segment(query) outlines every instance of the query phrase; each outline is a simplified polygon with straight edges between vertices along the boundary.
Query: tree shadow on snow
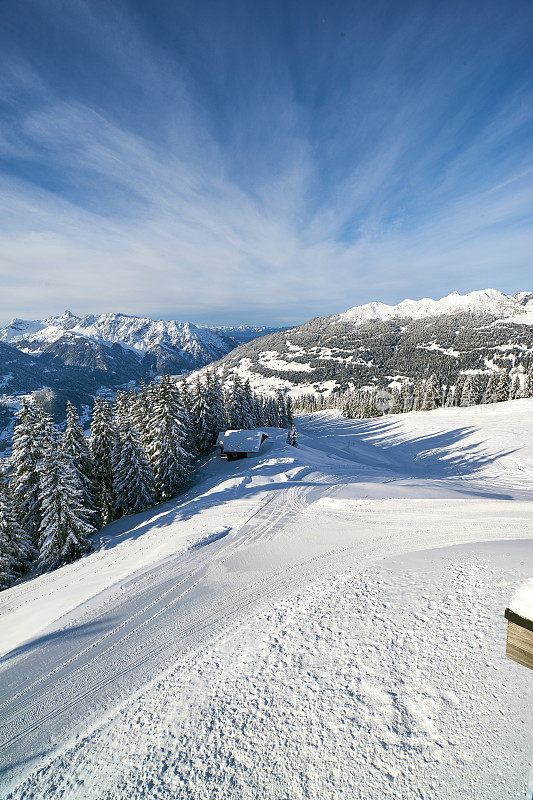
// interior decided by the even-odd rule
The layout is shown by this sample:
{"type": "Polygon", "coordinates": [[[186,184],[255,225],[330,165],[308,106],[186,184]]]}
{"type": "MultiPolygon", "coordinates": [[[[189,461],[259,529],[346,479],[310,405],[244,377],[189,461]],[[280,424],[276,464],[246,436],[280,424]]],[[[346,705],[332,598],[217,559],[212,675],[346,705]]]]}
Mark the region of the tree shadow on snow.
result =
{"type": "Polygon", "coordinates": [[[302,424],[302,432],[316,437],[317,446],[327,449],[330,436],[336,442],[341,438],[344,446],[351,451],[351,458],[356,462],[359,448],[365,454],[373,450],[384,456],[397,473],[407,477],[441,479],[474,475],[488,465],[517,451],[511,449],[494,453],[485,450],[483,439],[457,447],[460,442],[478,431],[477,427],[466,426],[411,438],[407,438],[401,422],[392,422],[390,417],[360,420],[334,418],[317,420],[305,417],[302,424]]]}
{"type": "Polygon", "coordinates": [[[105,628],[107,631],[108,625],[102,620],[95,620],[95,621],[73,626],[43,634],[27,641],[3,655],[0,659],[0,664],[6,664],[19,656],[26,655],[44,646],[56,644],[72,636],[78,643],[86,637],[92,637],[105,628]]]}

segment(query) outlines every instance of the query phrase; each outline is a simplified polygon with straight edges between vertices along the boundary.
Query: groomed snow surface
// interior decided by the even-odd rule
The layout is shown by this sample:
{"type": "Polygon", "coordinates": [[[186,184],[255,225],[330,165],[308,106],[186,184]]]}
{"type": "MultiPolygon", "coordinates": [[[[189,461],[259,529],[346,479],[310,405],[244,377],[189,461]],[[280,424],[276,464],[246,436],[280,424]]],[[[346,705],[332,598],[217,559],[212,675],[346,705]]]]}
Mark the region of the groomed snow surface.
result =
{"type": "Polygon", "coordinates": [[[0,756],[3,794],[15,798],[359,798],[369,800],[388,798],[530,798],[532,791],[532,673],[505,658],[505,605],[532,573],[533,400],[522,400],[490,406],[421,412],[373,420],[345,420],[331,411],[299,418],[299,449],[285,445],[286,432],[271,431],[262,457],[228,463],[214,456],[200,470],[200,482],[183,498],[104,529],[99,551],[57,572],[28,581],[1,594],[2,631],[0,756]]]}

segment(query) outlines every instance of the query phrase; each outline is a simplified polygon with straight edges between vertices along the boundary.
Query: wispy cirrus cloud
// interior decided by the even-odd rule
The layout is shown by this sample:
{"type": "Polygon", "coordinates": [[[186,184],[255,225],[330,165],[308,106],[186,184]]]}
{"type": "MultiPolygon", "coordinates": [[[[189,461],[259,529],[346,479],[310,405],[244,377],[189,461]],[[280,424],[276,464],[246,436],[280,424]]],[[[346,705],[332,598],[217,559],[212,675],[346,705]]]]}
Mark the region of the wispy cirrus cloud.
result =
{"type": "Polygon", "coordinates": [[[336,311],[373,298],[393,302],[409,294],[438,294],[494,284],[509,291],[527,287],[532,247],[533,161],[531,147],[533,69],[524,47],[524,18],[501,15],[498,3],[486,10],[483,20],[459,18],[459,9],[436,13],[433,6],[417,5],[390,19],[384,4],[371,12],[340,6],[325,17],[318,6],[296,20],[289,6],[272,6],[255,20],[246,5],[188,6],[175,17],[174,5],[156,4],[163,22],[155,27],[139,5],[77,3],[28,4],[48,31],[49,47],[42,53],[12,7],[9,46],[4,48],[0,89],[0,317],[39,316],[69,307],[79,313],[110,310],[222,322],[243,319],[282,323],[336,311]],[[74,40],[65,56],[60,47],[66,35],[74,40]],[[210,23],[205,22],[207,8],[214,9],[210,23]]]}

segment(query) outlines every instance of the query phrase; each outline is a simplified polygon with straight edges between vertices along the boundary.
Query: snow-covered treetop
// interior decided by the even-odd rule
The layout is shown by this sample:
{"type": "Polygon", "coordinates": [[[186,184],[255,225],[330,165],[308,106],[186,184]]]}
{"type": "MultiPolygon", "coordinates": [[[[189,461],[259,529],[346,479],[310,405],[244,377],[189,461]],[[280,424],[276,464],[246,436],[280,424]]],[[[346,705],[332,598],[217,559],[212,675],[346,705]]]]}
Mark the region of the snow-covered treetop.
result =
{"type": "Polygon", "coordinates": [[[456,292],[437,300],[426,298],[419,300],[406,299],[394,307],[377,301],[354,307],[334,317],[334,322],[346,322],[361,324],[375,319],[382,320],[389,320],[397,318],[406,318],[419,319],[428,317],[466,313],[478,315],[487,314],[503,319],[512,318],[516,322],[521,321],[525,324],[533,324],[533,292],[520,292],[515,295],[508,295],[494,289],[487,289],[472,292],[462,295],[456,292]]]}
{"type": "Polygon", "coordinates": [[[527,620],[533,621],[533,577],[521,585],[513,597],[509,605],[510,610],[527,620]]]}

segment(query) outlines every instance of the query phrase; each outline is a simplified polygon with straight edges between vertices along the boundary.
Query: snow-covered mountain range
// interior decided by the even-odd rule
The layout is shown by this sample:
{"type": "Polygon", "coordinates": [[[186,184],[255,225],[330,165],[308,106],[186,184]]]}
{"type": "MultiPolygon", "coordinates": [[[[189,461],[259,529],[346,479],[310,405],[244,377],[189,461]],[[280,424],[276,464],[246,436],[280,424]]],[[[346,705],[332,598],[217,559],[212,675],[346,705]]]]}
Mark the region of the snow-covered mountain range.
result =
{"type": "Polygon", "coordinates": [[[490,315],[505,319],[517,317],[517,321],[527,324],[533,324],[533,292],[520,292],[514,295],[509,295],[494,289],[486,289],[472,292],[462,295],[455,291],[439,300],[424,298],[418,301],[407,299],[394,306],[376,302],[354,307],[336,316],[336,321],[360,324],[373,320],[410,319],[420,319],[445,315],[470,314],[475,316],[490,315]]]}
{"type": "Polygon", "coordinates": [[[403,378],[416,379],[435,372],[443,382],[453,383],[459,374],[470,371],[487,373],[495,369],[523,371],[532,363],[533,345],[533,292],[523,291],[511,296],[493,288],[462,294],[455,292],[441,299],[406,300],[394,306],[376,302],[354,307],[340,314],[315,319],[295,328],[269,335],[239,347],[221,359],[217,366],[221,376],[237,372],[244,378],[249,378],[255,391],[289,390],[292,394],[325,393],[370,385],[389,385],[392,381],[403,378]]]}
{"type": "MultiPolygon", "coordinates": [[[[8,325],[0,330],[0,341],[17,346],[21,351],[35,355],[46,353],[54,354],[60,348],[63,353],[70,347],[67,363],[74,366],[81,341],[88,344],[94,350],[96,345],[110,346],[116,344],[137,354],[140,360],[147,354],[153,357],[155,371],[179,372],[201,366],[220,357],[238,345],[278,329],[259,326],[211,327],[195,325],[189,322],[155,320],[114,313],[77,317],[68,310],[60,315],[34,321],[15,319],[8,325]]],[[[106,368],[102,352],[99,352],[100,368],[106,368]]]]}
{"type": "Polygon", "coordinates": [[[0,330],[0,450],[8,441],[13,421],[13,412],[19,396],[45,389],[46,404],[58,423],[64,417],[66,400],[70,400],[80,408],[91,405],[93,396],[103,390],[113,390],[122,385],[151,379],[154,375],[167,373],[178,374],[199,368],[221,357],[242,343],[279,329],[252,325],[228,327],[199,326],[189,322],[158,320],[111,313],[81,317],[67,312],[41,320],[16,319],[0,330]]]}
{"type": "Polygon", "coordinates": [[[158,320],[111,313],[79,317],[69,312],[37,321],[16,319],[0,330],[0,401],[0,447],[7,442],[17,396],[45,388],[51,388],[49,408],[59,422],[68,399],[80,406],[89,406],[95,393],[167,372],[176,374],[193,371],[215,361],[222,376],[235,371],[250,379],[255,391],[289,390],[292,394],[325,393],[368,385],[388,385],[399,376],[414,379],[435,372],[445,382],[453,382],[461,371],[489,372],[494,369],[525,370],[533,361],[533,292],[523,291],[511,296],[491,288],[462,295],[455,292],[441,299],[405,300],[394,307],[377,301],[352,308],[342,313],[316,319],[287,330],[245,325],[230,327],[199,326],[188,322],[158,320]]]}

